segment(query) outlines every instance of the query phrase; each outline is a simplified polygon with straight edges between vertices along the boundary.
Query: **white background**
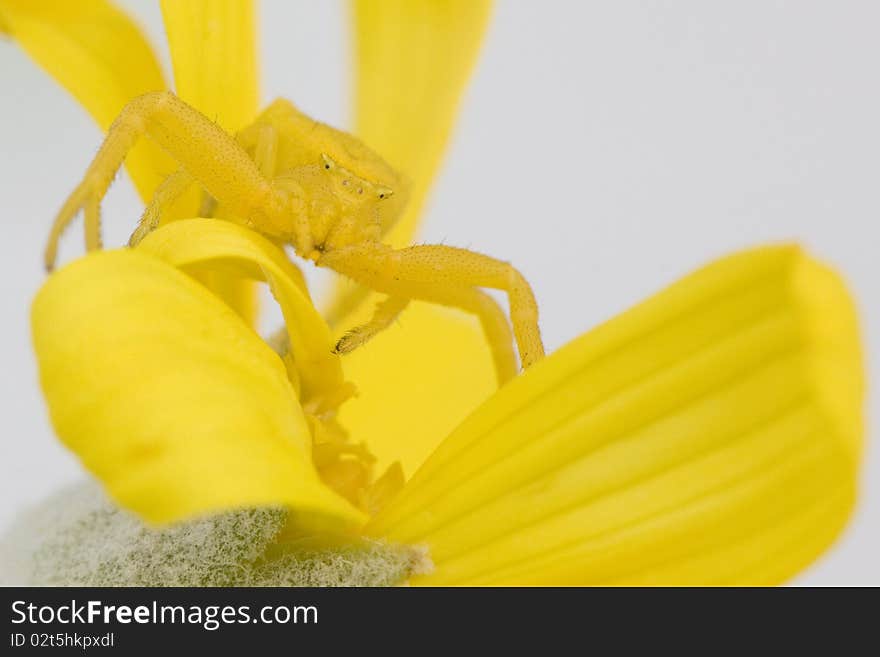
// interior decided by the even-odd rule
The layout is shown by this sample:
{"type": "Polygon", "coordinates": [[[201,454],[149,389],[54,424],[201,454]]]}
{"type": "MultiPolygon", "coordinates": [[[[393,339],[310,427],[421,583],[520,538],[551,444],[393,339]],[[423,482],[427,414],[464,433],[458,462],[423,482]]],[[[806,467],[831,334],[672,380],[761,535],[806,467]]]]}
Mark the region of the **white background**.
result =
{"type": "MultiPolygon", "coordinates": [[[[880,205],[880,4],[874,2],[750,1],[605,2],[501,0],[426,220],[423,239],[474,248],[515,262],[537,289],[547,347],[553,349],[695,267],[730,250],[768,240],[795,238],[845,272],[861,305],[871,371],[877,371],[880,336],[880,261],[877,256],[880,205]]],[[[42,281],[41,252],[51,218],[95,152],[101,136],[86,114],[11,44],[0,42],[0,228],[0,422],[0,528],[23,506],[82,474],[77,462],[53,439],[39,391],[28,331],[28,303],[42,281]]],[[[348,30],[344,3],[264,1],[261,20],[264,100],[286,95],[315,117],[342,126],[348,121],[348,30]]],[[[860,504],[852,524],[832,551],[796,581],[802,584],[880,584],[880,453],[869,439],[860,504]]],[[[126,178],[112,188],[105,206],[110,244],[121,244],[133,225],[110,217],[134,217],[139,204],[126,178]]],[[[151,0],[125,2],[145,27],[169,71],[159,10],[151,0]]],[[[68,258],[82,249],[79,238],[69,238],[62,253],[68,258]]],[[[875,417],[880,399],[872,388],[868,411],[875,417]]]]}

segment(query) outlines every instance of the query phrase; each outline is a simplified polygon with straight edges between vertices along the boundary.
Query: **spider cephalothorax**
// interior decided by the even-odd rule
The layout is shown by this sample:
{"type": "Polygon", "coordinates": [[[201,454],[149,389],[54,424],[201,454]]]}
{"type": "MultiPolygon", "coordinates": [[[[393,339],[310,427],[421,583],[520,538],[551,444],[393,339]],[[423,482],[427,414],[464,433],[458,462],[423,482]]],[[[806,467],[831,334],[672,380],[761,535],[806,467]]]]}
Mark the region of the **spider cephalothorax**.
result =
{"type": "Polygon", "coordinates": [[[442,245],[423,245],[396,250],[380,241],[401,214],[407,200],[407,183],[388,163],[353,136],[308,118],[286,100],[275,101],[249,126],[233,137],[170,92],[155,92],[133,99],[117,118],[82,181],[64,205],[54,223],[46,252],[47,269],[54,265],[59,235],[80,209],[84,209],[87,248],[100,247],[99,203],[130,148],[143,134],[154,140],[182,165],[160,186],[130,240],[133,245],[158,226],[164,207],[195,183],[207,194],[202,214],[210,214],[215,201],[225,210],[222,215],[277,240],[291,244],[298,255],[347,276],[368,288],[390,295],[369,323],[350,330],[336,346],[338,352],[349,352],[389,325],[413,298],[464,309],[479,316],[490,343],[500,382],[512,377],[516,370],[508,322],[497,304],[478,288],[493,288],[507,292],[513,329],[523,368],[544,356],[537,320],[537,306],[531,288],[521,274],[509,264],[475,252],[442,245]]]}

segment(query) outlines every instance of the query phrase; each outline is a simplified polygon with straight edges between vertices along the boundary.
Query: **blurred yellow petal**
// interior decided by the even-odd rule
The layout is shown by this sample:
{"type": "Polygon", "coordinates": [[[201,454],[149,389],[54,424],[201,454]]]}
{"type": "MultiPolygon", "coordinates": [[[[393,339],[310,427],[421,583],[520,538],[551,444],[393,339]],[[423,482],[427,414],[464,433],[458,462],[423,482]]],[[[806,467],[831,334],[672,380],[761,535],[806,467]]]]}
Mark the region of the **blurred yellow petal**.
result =
{"type": "MultiPolygon", "coordinates": [[[[105,132],[126,103],[137,95],[166,88],[159,65],[138,26],[112,3],[101,0],[66,2],[55,0],[0,0],[0,23],[29,56],[77,99],[105,132]]],[[[176,168],[172,160],[157,145],[145,140],[135,146],[126,160],[126,166],[142,198],[147,200],[166,175],[176,168]]]]}
{"type": "MultiPolygon", "coordinates": [[[[233,133],[251,122],[256,117],[259,102],[255,11],[254,2],[247,0],[200,0],[196,1],[162,0],[161,6],[173,64],[175,93],[182,99],[216,122],[228,132],[233,133]]],[[[204,282],[250,323],[254,322],[258,313],[257,298],[253,285],[228,279],[218,274],[207,275],[204,282]]],[[[190,216],[196,206],[189,202],[190,216]]]]}
{"type": "Polygon", "coordinates": [[[255,13],[254,2],[247,0],[201,0],[194,2],[182,2],[178,0],[162,0],[161,6],[172,58],[176,94],[232,134],[256,118],[258,107],[258,82],[255,13]]]}
{"type": "Polygon", "coordinates": [[[345,356],[343,362],[346,376],[358,386],[358,396],[346,402],[340,409],[339,418],[355,440],[365,441],[377,460],[376,471],[381,472],[395,461],[400,461],[407,476],[412,475],[425,459],[456,426],[497,388],[491,354],[484,341],[479,323],[462,313],[424,303],[413,302],[395,323],[364,346],[345,356]],[[426,336],[434,336],[434,341],[426,341],[426,336]]]}
{"type": "Polygon", "coordinates": [[[295,362],[302,381],[304,398],[320,405],[321,399],[334,401],[345,384],[339,357],[333,353],[333,341],[328,327],[312,304],[300,273],[277,246],[258,234],[229,222],[212,219],[190,219],[172,222],[148,235],[136,248],[192,273],[202,270],[221,271],[230,280],[257,280],[267,282],[283,313],[295,362]]]}
{"type": "Polygon", "coordinates": [[[460,100],[479,53],[491,11],[491,2],[487,0],[450,1],[446,0],[354,0],[355,53],[356,57],[355,134],[407,177],[412,185],[407,210],[389,235],[390,244],[405,247],[412,242],[427,193],[442,159],[456,116],[460,100]]]}
{"type": "Polygon", "coordinates": [[[862,449],[864,377],[855,309],[840,277],[793,246],[759,248],[719,260],[564,347],[504,388],[455,431],[368,529],[396,541],[428,544],[436,570],[419,582],[433,584],[769,584],[783,581],[810,563],[837,536],[852,510],[862,449]]]}
{"type": "Polygon", "coordinates": [[[192,278],[154,257],[135,250],[97,252],[74,262],[50,277],[37,296],[32,309],[32,328],[42,387],[57,434],[102,482],[116,502],[154,523],[165,523],[223,509],[267,505],[288,505],[304,516],[344,525],[360,522],[361,514],[319,481],[310,457],[310,433],[280,359],[234,312],[192,278]]]}
{"type": "MultiPolygon", "coordinates": [[[[463,91],[471,73],[489,20],[491,2],[446,2],[438,0],[354,0],[354,16],[357,72],[355,133],[405,175],[412,185],[406,212],[387,237],[393,245],[411,244],[430,185],[442,160],[463,91]]],[[[358,386],[360,396],[344,405],[340,417],[356,438],[366,440],[382,468],[399,458],[409,475],[454,427],[497,387],[494,370],[479,322],[458,312],[413,302],[396,323],[364,347],[345,357],[345,371],[358,386]]],[[[335,329],[344,330],[368,320],[379,297],[347,282],[340,282],[327,314],[335,329]]]]}

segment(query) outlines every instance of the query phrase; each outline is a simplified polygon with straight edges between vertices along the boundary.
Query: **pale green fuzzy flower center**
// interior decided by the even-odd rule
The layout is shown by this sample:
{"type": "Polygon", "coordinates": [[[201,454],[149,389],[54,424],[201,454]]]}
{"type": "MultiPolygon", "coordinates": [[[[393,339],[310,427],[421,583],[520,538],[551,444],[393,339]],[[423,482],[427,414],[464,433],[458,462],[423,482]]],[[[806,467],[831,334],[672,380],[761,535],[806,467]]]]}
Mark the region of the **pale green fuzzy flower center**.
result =
{"type": "Polygon", "coordinates": [[[279,509],[259,509],[230,512],[158,530],[148,528],[134,516],[115,507],[94,484],[83,484],[63,490],[24,514],[0,541],[0,585],[160,586],[381,586],[405,583],[410,576],[430,569],[430,563],[422,549],[364,540],[331,548],[288,548],[283,555],[268,561],[262,558],[285,523],[286,511],[279,509]]]}

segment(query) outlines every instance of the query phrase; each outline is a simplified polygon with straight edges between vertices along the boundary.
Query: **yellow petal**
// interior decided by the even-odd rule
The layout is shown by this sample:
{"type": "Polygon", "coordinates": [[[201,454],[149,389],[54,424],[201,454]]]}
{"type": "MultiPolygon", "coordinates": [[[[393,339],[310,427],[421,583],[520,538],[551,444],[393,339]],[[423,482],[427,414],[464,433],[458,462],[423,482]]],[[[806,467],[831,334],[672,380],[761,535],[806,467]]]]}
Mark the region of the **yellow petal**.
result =
{"type": "Polygon", "coordinates": [[[310,460],[310,433],[280,359],[237,315],[199,283],[155,257],[132,250],[97,252],[69,265],[50,277],[36,297],[32,310],[32,328],[41,381],[53,424],[60,438],[104,484],[115,501],[157,524],[219,510],[259,505],[288,505],[305,516],[345,524],[358,523],[362,515],[320,482],[310,460]]]}
{"type": "Polygon", "coordinates": [[[781,582],[803,568],[827,547],[845,523],[853,503],[862,445],[864,380],[861,349],[853,303],[838,275],[793,247],[770,247],[747,251],[716,262],[564,347],[501,390],[452,434],[368,529],[396,541],[428,544],[437,570],[421,582],[433,584],[756,584],[781,582]]]}
{"type": "Polygon", "coordinates": [[[407,177],[412,185],[407,209],[389,237],[390,243],[397,246],[407,246],[412,242],[427,192],[439,166],[452,129],[460,100],[475,63],[490,16],[491,2],[487,0],[470,0],[466,2],[450,2],[446,0],[354,0],[356,76],[355,134],[407,177]]]}
{"type": "MultiPolygon", "coordinates": [[[[148,44],[137,25],[111,3],[100,0],[85,2],[62,2],[55,0],[0,0],[0,23],[25,52],[78,100],[103,130],[107,129],[126,103],[137,95],[166,88],[159,66],[148,44]]],[[[147,200],[165,176],[176,168],[172,160],[157,146],[146,139],[135,146],[126,161],[126,166],[142,198],[147,200]]]]}
{"type": "Polygon", "coordinates": [[[336,401],[341,389],[345,386],[339,357],[333,353],[333,343],[329,329],[311,302],[300,273],[280,249],[258,234],[229,222],[213,219],[191,219],[172,222],[151,233],[138,245],[138,249],[160,258],[172,265],[190,271],[200,266],[209,266],[211,271],[222,271],[228,280],[258,280],[267,282],[282,311],[289,335],[290,347],[302,381],[304,398],[323,408],[322,400],[336,401]]]}
{"type": "Polygon", "coordinates": [[[196,2],[182,2],[178,0],[162,0],[161,6],[173,63],[175,90],[178,96],[215,121],[228,132],[235,132],[253,120],[258,110],[258,76],[256,54],[255,4],[247,0],[200,0],[196,2]]]}
{"type": "MultiPolygon", "coordinates": [[[[201,0],[194,2],[182,2],[178,0],[162,0],[161,6],[173,64],[175,91],[178,96],[216,122],[228,132],[233,133],[253,121],[258,111],[258,81],[255,14],[254,3],[248,0],[201,0]]],[[[257,298],[253,286],[239,281],[232,281],[214,273],[206,283],[247,321],[253,323],[258,313],[257,298]]]]}
{"type": "Polygon", "coordinates": [[[346,402],[340,409],[339,418],[355,441],[365,441],[377,460],[376,471],[381,472],[396,461],[400,461],[407,476],[412,475],[425,459],[458,424],[496,389],[494,367],[477,321],[461,313],[424,303],[413,303],[395,323],[364,346],[343,357],[346,376],[358,386],[358,396],[346,402]]]}

